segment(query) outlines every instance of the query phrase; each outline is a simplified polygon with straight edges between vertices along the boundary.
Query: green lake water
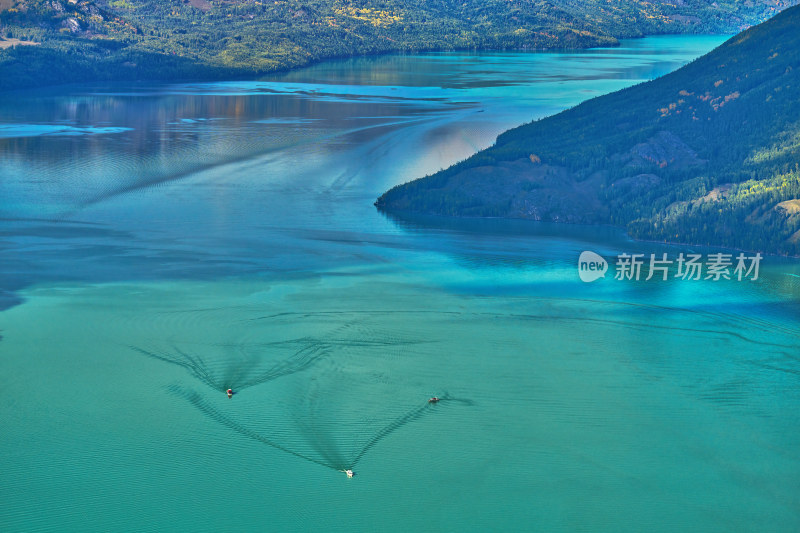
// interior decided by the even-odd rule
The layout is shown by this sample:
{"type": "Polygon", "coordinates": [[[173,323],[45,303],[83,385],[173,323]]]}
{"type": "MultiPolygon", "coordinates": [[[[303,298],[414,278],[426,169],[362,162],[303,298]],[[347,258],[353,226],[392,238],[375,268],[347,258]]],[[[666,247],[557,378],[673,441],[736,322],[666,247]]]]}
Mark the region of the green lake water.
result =
{"type": "Polygon", "coordinates": [[[85,86],[3,96],[0,109],[0,531],[798,531],[800,525],[800,262],[766,256],[756,280],[615,280],[612,272],[594,283],[580,282],[577,265],[579,253],[591,249],[612,261],[617,254],[710,253],[718,250],[635,242],[616,229],[512,221],[387,217],[371,204],[387,188],[447,166],[490,144],[504,130],[604,93],[668,73],[724,41],[722,37],[682,36],[625,41],[620,48],[564,53],[446,53],[365,58],[330,62],[255,82],[85,86]]]}

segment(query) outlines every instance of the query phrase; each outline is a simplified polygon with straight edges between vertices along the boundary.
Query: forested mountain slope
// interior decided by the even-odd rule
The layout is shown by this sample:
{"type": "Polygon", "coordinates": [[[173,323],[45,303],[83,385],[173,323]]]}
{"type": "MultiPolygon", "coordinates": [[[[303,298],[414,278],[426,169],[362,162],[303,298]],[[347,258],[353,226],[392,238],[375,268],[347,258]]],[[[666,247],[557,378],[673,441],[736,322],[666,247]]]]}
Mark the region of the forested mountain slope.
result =
{"type": "Polygon", "coordinates": [[[680,0],[670,3],[618,0],[253,0],[0,0],[0,65],[0,90],[85,80],[205,78],[247,76],[303,65],[324,58],[394,51],[485,48],[551,49],[611,45],[619,38],[659,33],[702,32],[733,32],[763,20],[798,0],[716,1],[680,0]],[[18,40],[40,44],[32,46],[9,46],[18,40]]]}
{"type": "Polygon", "coordinates": [[[459,216],[491,216],[582,223],[608,223],[626,227],[631,235],[637,238],[719,245],[795,255],[800,254],[800,11],[800,7],[789,8],[762,25],[744,31],[715,50],[663,78],[590,100],[562,113],[515,128],[499,136],[495,145],[448,169],[390,190],[375,202],[381,209],[459,216]]]}

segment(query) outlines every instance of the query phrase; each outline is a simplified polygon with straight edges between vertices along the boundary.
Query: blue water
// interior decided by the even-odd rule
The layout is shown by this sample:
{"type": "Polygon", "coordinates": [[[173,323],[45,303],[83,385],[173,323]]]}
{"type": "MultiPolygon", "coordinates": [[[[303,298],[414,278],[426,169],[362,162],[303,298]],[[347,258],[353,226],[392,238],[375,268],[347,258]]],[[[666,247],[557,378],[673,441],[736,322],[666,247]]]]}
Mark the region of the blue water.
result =
{"type": "Polygon", "coordinates": [[[371,204],[386,188],[443,168],[490,144],[504,130],[610,91],[666,74],[723,41],[722,37],[686,36],[631,40],[619,48],[563,53],[447,53],[363,58],[331,62],[254,82],[85,86],[4,97],[0,104],[0,421],[0,531],[677,531],[797,531],[800,527],[800,263],[767,256],[756,280],[580,281],[576,262],[581,251],[592,250],[611,260],[620,253],[677,254],[712,250],[634,242],[617,229],[505,221],[383,216],[371,204]]]}

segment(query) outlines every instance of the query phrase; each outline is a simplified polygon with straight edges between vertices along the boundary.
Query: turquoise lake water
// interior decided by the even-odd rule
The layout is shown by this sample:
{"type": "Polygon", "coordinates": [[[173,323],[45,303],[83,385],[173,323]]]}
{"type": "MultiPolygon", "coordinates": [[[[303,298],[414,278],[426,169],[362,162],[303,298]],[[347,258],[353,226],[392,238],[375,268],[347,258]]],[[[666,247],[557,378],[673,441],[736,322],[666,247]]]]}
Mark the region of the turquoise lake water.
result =
{"type": "Polygon", "coordinates": [[[387,188],[447,166],[490,144],[505,129],[561,110],[585,99],[668,73],[722,42],[722,37],[681,36],[626,41],[621,48],[564,53],[450,53],[374,57],[330,62],[256,82],[116,85],[65,88],[2,97],[0,106],[0,531],[799,531],[800,520],[800,261],[764,257],[757,280],[615,280],[612,273],[592,284],[579,281],[577,262],[582,250],[595,251],[610,261],[619,254],[707,254],[717,250],[633,242],[618,230],[517,221],[387,217],[371,204],[387,188]]]}

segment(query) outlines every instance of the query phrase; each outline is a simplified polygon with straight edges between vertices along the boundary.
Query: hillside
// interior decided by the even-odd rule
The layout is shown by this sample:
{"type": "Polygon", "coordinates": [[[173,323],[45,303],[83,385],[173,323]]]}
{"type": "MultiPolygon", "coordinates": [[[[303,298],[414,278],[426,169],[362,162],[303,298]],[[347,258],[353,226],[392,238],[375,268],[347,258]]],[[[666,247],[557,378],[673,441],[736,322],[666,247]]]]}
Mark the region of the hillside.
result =
{"type": "Polygon", "coordinates": [[[763,20],[798,0],[720,1],[680,0],[670,4],[631,0],[458,0],[273,0],[0,0],[0,54],[0,90],[77,81],[105,80],[246,77],[303,65],[325,58],[395,51],[486,48],[505,49],[550,49],[613,45],[617,38],[662,33],[698,32],[713,33],[737,31],[763,20]],[[16,40],[39,44],[24,46],[8,46],[16,40]]]}
{"type": "Polygon", "coordinates": [[[800,30],[800,7],[792,7],[764,23],[743,32],[710,53],[662,78],[591,100],[562,113],[515,128],[499,136],[495,145],[448,169],[387,191],[375,204],[382,210],[461,216],[489,216],[580,223],[600,223],[624,226],[634,238],[717,245],[795,255],[800,254],[800,30]]]}

